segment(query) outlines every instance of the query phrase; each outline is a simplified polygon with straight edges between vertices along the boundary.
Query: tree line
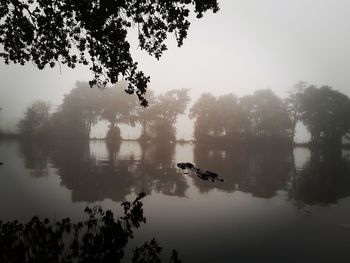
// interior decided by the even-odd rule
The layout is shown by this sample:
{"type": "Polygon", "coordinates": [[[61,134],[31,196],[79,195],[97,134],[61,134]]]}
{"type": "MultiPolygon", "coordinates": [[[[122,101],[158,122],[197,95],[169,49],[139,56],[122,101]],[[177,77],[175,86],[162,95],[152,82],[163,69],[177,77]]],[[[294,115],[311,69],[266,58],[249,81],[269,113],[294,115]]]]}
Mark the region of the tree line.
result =
{"type": "Polygon", "coordinates": [[[172,90],[160,95],[156,95],[150,90],[147,94],[147,100],[152,103],[147,107],[139,106],[137,98],[124,93],[127,83],[119,83],[118,85],[104,89],[90,89],[88,83],[82,82],[77,82],[76,87],[71,90],[69,94],[65,95],[62,104],[51,114],[51,104],[41,101],[37,101],[27,108],[24,114],[24,118],[18,122],[19,133],[26,139],[60,139],[89,140],[91,129],[98,121],[108,121],[108,130],[106,135],[106,139],[112,141],[117,141],[121,140],[120,124],[127,124],[134,127],[138,122],[142,128],[141,140],[153,140],[161,142],[175,140],[175,123],[179,115],[184,113],[190,99],[188,95],[188,90],[184,89],[180,89],[172,90]]]}
{"type": "Polygon", "coordinates": [[[350,99],[345,95],[327,86],[316,87],[315,85],[308,85],[304,82],[298,82],[287,98],[281,99],[269,89],[255,91],[253,95],[247,95],[240,98],[232,94],[229,94],[217,97],[209,93],[203,94],[195,103],[190,111],[190,118],[195,119],[195,123],[194,136],[197,141],[213,141],[254,143],[267,141],[276,143],[293,142],[296,131],[296,126],[298,122],[302,122],[311,134],[310,145],[328,145],[339,146],[343,143],[343,139],[349,136],[350,128],[350,99]]]}
{"type": "MultiPolygon", "coordinates": [[[[194,132],[195,141],[206,141],[230,143],[257,143],[261,142],[292,143],[296,132],[296,126],[298,122],[302,122],[311,134],[310,143],[316,145],[341,145],[344,138],[349,136],[350,126],[350,98],[328,86],[317,87],[299,81],[286,99],[280,98],[269,89],[256,90],[253,94],[239,97],[232,94],[228,94],[217,97],[209,93],[203,93],[189,110],[189,117],[195,121],[194,132]]],[[[20,121],[18,126],[21,134],[27,138],[42,138],[55,137],[65,139],[89,139],[91,127],[101,120],[108,121],[109,127],[106,136],[106,140],[117,141],[121,139],[119,124],[125,124],[134,126],[138,123],[142,127],[140,141],[147,141],[168,142],[176,140],[176,123],[178,116],[185,113],[190,100],[187,89],[176,89],[157,95],[151,90],[147,92],[148,107],[140,107],[135,97],[126,95],[124,91],[126,83],[121,83],[116,86],[102,90],[88,88],[88,83],[77,82],[75,88],[65,96],[61,105],[51,115],[49,103],[38,101],[26,109],[24,118],[20,121]]]]}

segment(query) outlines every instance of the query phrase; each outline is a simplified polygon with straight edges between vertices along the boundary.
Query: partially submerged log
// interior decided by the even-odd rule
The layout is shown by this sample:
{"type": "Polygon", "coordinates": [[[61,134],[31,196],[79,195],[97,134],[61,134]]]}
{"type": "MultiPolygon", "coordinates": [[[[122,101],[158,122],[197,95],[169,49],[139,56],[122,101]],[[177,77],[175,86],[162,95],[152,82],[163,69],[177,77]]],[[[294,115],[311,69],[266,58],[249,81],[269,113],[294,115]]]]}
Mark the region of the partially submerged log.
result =
{"type": "Polygon", "coordinates": [[[209,171],[203,171],[199,168],[195,167],[192,163],[187,162],[185,163],[177,163],[177,167],[183,170],[187,170],[192,172],[194,173],[200,178],[204,180],[210,180],[213,182],[217,180],[223,182],[224,180],[217,175],[219,174],[209,171]]]}

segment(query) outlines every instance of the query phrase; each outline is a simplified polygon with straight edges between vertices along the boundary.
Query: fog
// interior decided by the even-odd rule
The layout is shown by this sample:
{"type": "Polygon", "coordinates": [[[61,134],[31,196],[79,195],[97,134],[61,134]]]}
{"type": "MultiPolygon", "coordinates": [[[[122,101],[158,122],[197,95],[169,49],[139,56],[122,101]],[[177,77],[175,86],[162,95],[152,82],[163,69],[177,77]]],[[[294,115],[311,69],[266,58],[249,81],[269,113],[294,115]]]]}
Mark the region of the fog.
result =
{"type": "Polygon", "coordinates": [[[263,259],[268,262],[350,262],[349,249],[343,244],[350,244],[350,164],[350,70],[350,0],[219,0],[220,12],[216,0],[198,1],[168,1],[38,1],[0,1],[0,88],[0,242],[0,262],[69,261],[164,262],[259,262],[263,259]],[[167,49],[159,60],[149,55],[159,56],[165,48],[162,44],[166,32],[177,32],[165,40],[167,49]],[[10,61],[24,62],[27,58],[34,60],[22,66],[4,63],[10,61]],[[115,77],[125,73],[130,83],[115,77]],[[187,15],[189,10],[193,10],[188,30],[187,15]],[[148,81],[150,75],[147,95],[142,94],[148,81]],[[115,84],[99,89],[108,81],[115,84]],[[137,27],[128,29],[135,22],[137,27]]]}
{"type": "MultiPolygon", "coordinates": [[[[206,14],[201,20],[193,19],[184,47],[178,48],[174,36],[169,36],[168,50],[159,61],[138,48],[134,32],[130,32],[130,40],[135,61],[139,61],[139,68],[152,77],[150,86],[157,94],[172,89],[185,88],[190,89],[191,104],[204,92],[210,92],[216,96],[231,93],[241,96],[252,93],[256,90],[269,88],[279,96],[284,97],[300,79],[310,84],[331,86],[349,96],[350,70],[350,18],[348,14],[350,2],[345,0],[298,0],[294,1],[280,0],[272,0],[254,1],[250,0],[230,1],[220,1],[220,11],[216,14],[206,14]]],[[[25,66],[13,65],[7,66],[0,62],[1,83],[0,88],[0,127],[4,130],[14,131],[27,106],[38,99],[51,102],[53,110],[61,103],[64,95],[74,88],[76,81],[87,81],[92,78],[88,68],[80,67],[73,70],[62,66],[40,71],[29,63],[25,66]]],[[[182,117],[178,123],[177,138],[192,139],[193,125],[186,117],[182,117]]],[[[121,129],[127,138],[134,138],[140,132],[136,129],[121,129]]],[[[105,132],[104,125],[101,124],[93,129],[92,136],[100,137],[105,132]]],[[[298,136],[305,138],[304,132],[298,136]]]]}

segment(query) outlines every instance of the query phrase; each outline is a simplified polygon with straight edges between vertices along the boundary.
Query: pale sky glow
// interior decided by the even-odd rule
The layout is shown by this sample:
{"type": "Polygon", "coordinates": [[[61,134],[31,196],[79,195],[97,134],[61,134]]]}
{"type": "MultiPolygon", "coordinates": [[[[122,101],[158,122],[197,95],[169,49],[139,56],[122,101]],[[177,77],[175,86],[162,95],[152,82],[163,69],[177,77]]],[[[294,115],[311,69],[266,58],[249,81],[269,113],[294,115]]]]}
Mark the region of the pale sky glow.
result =
{"type": "MultiPolygon", "coordinates": [[[[169,36],[169,49],[159,61],[151,57],[137,48],[133,34],[130,36],[133,46],[134,59],[139,62],[140,69],[151,76],[151,86],[157,93],[176,88],[189,88],[194,101],[202,92],[210,92],[216,95],[231,93],[240,96],[251,93],[256,89],[271,88],[278,96],[285,97],[294,84],[300,80],[317,85],[328,85],[350,96],[350,0],[219,0],[221,10],[216,14],[207,14],[200,20],[194,19],[183,47],[177,48],[173,36],[169,36]]],[[[90,73],[85,67],[72,70],[62,67],[62,74],[57,66],[53,69],[39,71],[30,64],[23,66],[13,65],[7,66],[0,62],[0,105],[3,109],[0,115],[0,126],[5,129],[13,129],[27,106],[37,99],[49,101],[55,106],[61,103],[64,94],[69,92],[74,86],[75,81],[90,80],[90,73]]],[[[178,131],[178,138],[191,138],[192,134],[191,126],[188,121],[182,121],[178,131]]],[[[101,130],[94,135],[100,136],[101,130]]]]}

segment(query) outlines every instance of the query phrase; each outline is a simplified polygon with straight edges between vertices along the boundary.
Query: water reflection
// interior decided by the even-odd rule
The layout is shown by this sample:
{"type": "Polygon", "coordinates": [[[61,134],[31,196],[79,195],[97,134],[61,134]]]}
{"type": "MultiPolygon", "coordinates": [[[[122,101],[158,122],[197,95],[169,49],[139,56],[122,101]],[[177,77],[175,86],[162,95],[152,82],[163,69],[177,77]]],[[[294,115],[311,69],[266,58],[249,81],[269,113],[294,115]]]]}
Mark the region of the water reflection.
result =
{"type": "Polygon", "coordinates": [[[274,196],[278,190],[284,189],[290,172],[292,168],[292,164],[291,149],[287,148],[253,148],[223,149],[217,146],[196,145],[194,149],[194,159],[198,166],[206,170],[212,170],[216,172],[224,178],[225,183],[221,184],[210,184],[198,180],[194,182],[201,192],[206,192],[213,188],[217,188],[227,192],[232,192],[237,190],[250,193],[257,197],[270,198],[274,196]]]}
{"type": "MultiPolygon", "coordinates": [[[[18,142],[11,142],[10,147],[0,143],[0,155],[5,157],[0,173],[3,218],[17,219],[22,209],[24,215],[38,214],[53,218],[67,215],[73,218],[75,211],[91,202],[105,200],[100,204],[111,209],[119,201],[130,200],[135,192],[145,191],[150,194],[145,204],[148,223],[137,232],[137,237],[128,244],[133,248],[155,237],[165,247],[178,249],[184,262],[231,262],[233,258],[240,262],[259,262],[262,254],[268,262],[282,262],[286,254],[294,262],[321,262],[326,255],[349,259],[348,250],[342,244],[349,244],[349,219],[350,197],[350,168],[349,151],[335,152],[311,150],[307,148],[288,148],[270,147],[250,148],[244,147],[232,148],[215,145],[170,144],[166,146],[150,144],[141,145],[136,142],[124,142],[111,146],[102,141],[93,141],[88,144],[54,144],[50,145],[28,144],[20,146],[22,158],[18,156],[18,142]],[[176,168],[176,163],[189,161],[202,169],[216,172],[226,181],[218,182],[204,181],[196,176],[183,174],[181,170],[176,168]],[[307,216],[298,209],[300,205],[310,212],[307,216]],[[321,205],[339,203],[328,207],[321,205]]],[[[126,255],[132,255],[132,251],[126,251],[126,255]]],[[[130,256],[125,262],[132,262],[130,256]]],[[[168,256],[170,251],[165,251],[168,256]]]]}
{"type": "Polygon", "coordinates": [[[175,144],[164,145],[150,144],[140,144],[136,142],[108,143],[102,141],[89,144],[67,144],[63,143],[48,145],[29,142],[22,142],[20,149],[24,158],[25,166],[30,170],[33,177],[47,176],[49,166],[53,166],[60,177],[62,185],[71,190],[71,198],[73,202],[92,202],[110,199],[117,202],[122,201],[131,193],[143,191],[150,193],[154,192],[169,196],[185,197],[190,183],[203,194],[208,193],[214,189],[224,192],[231,193],[237,191],[248,193],[261,198],[273,198],[280,190],[287,191],[290,199],[310,205],[319,204],[336,203],[339,199],[350,195],[350,166],[345,154],[340,151],[325,151],[304,149],[295,151],[292,147],[223,148],[217,145],[198,144],[194,146],[188,145],[193,151],[193,160],[183,160],[181,150],[175,155],[175,144]],[[189,181],[190,175],[183,174],[181,170],[176,168],[176,161],[193,161],[199,169],[215,171],[224,179],[224,183],[204,181],[194,177],[189,181]]]}
{"type": "Polygon", "coordinates": [[[39,177],[48,176],[48,162],[49,150],[46,144],[38,144],[32,141],[27,140],[29,141],[22,141],[20,145],[20,151],[24,157],[25,167],[31,170],[30,171],[31,176],[39,178],[39,177]]]}
{"type": "Polygon", "coordinates": [[[285,190],[290,173],[293,168],[292,157],[292,153],[290,148],[277,148],[273,149],[269,148],[260,148],[256,149],[250,149],[246,154],[244,167],[246,168],[245,173],[241,179],[240,186],[240,190],[251,193],[255,196],[259,197],[268,198],[275,196],[278,190],[285,190]]]}
{"type": "Polygon", "coordinates": [[[310,157],[302,169],[298,169],[292,179],[292,187],[290,193],[291,198],[308,205],[323,204],[331,204],[336,203],[340,199],[350,195],[350,169],[349,162],[339,149],[334,150],[328,149],[329,150],[312,149],[310,157]]]}
{"type": "Polygon", "coordinates": [[[158,193],[161,193],[165,195],[173,196],[184,197],[188,185],[182,172],[177,169],[174,162],[175,146],[174,144],[166,145],[159,145],[156,144],[152,145],[141,145],[141,158],[136,170],[135,183],[136,189],[144,189],[144,191],[149,192],[153,190],[158,193]]]}
{"type": "MultiPolygon", "coordinates": [[[[31,175],[38,177],[46,175],[49,161],[57,170],[57,174],[61,177],[61,184],[71,190],[73,202],[79,202],[84,201],[89,202],[102,201],[106,199],[110,199],[117,202],[125,200],[126,196],[134,192],[138,192],[143,191],[149,193],[153,191],[166,195],[184,197],[188,186],[183,174],[175,168],[173,161],[175,149],[175,145],[166,146],[156,145],[140,145],[140,156],[129,154],[125,156],[120,151],[120,143],[106,143],[106,148],[107,152],[103,155],[90,152],[89,144],[81,143],[71,144],[58,143],[47,149],[46,145],[23,142],[21,149],[25,162],[26,168],[32,170],[31,175]]],[[[106,142],[98,142],[103,144],[106,142]]]]}

